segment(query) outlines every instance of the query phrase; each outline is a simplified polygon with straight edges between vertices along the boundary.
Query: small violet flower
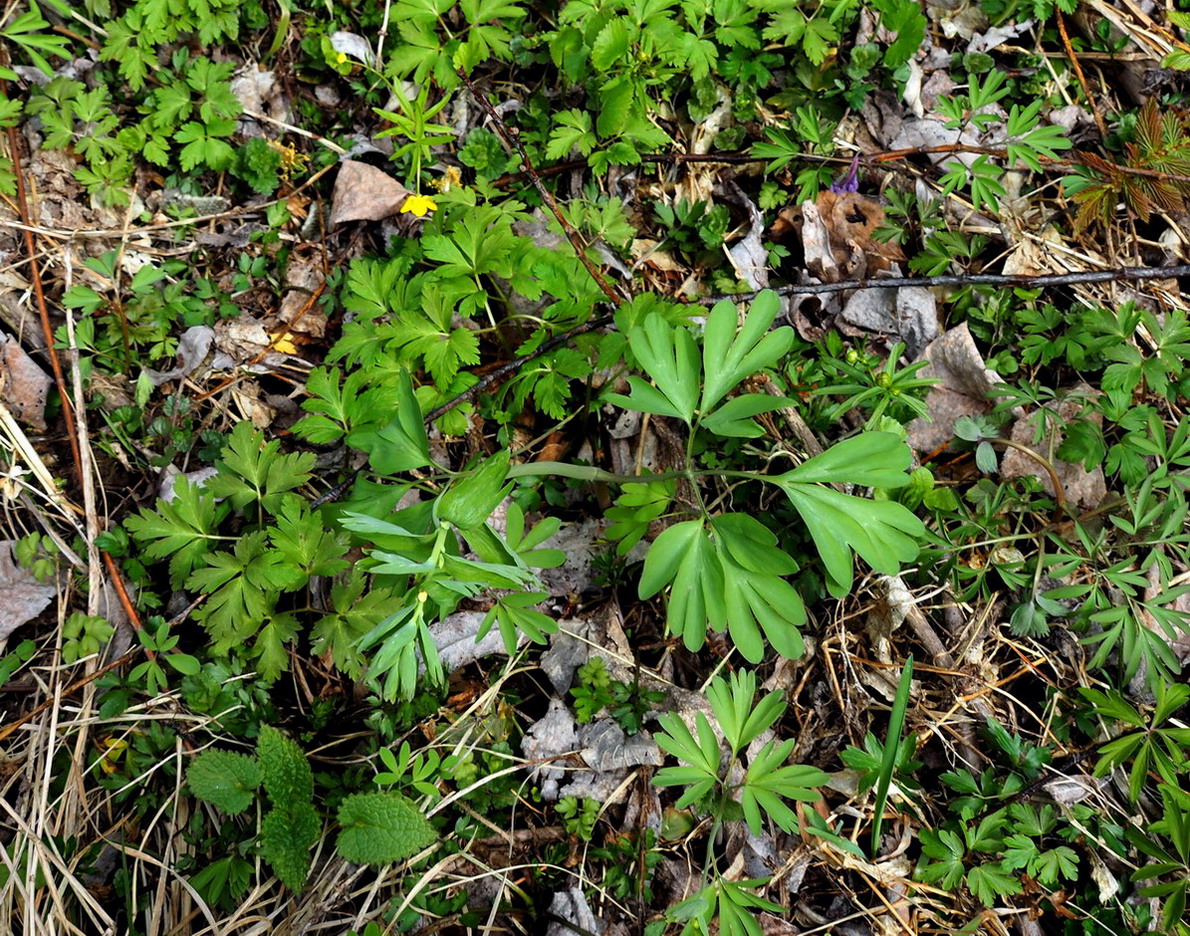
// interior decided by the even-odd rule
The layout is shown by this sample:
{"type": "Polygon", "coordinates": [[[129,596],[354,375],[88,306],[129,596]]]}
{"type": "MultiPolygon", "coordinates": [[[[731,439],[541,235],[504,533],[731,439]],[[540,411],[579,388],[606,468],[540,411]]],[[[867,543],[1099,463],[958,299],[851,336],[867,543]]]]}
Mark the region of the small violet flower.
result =
{"type": "Polygon", "coordinates": [[[852,193],[858,191],[858,179],[857,175],[859,156],[857,153],[853,158],[851,165],[846,175],[838,179],[829,186],[829,190],[834,194],[852,193]]]}

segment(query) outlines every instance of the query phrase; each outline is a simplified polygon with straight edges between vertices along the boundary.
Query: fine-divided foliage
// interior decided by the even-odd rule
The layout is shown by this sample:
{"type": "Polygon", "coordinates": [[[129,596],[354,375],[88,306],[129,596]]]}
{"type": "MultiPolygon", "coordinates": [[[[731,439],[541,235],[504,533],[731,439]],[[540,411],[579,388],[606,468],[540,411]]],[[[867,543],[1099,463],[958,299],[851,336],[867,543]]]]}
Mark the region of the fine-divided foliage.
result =
{"type": "MultiPolygon", "coordinates": [[[[717,676],[707,688],[707,697],[728,750],[724,758],[719,736],[703,713],[695,713],[693,733],[679,714],[670,712],[658,717],[662,730],[654,736],[661,749],[677,758],[683,765],[659,769],[653,781],[659,787],[686,787],[674,808],[692,807],[712,817],[717,825],[742,817],[753,834],[760,835],[766,818],[787,833],[797,830],[798,820],[788,801],[814,802],[821,797],[815,788],[826,783],[830,776],[815,767],[786,764],[797,742],[767,742],[743,764],[741,755],[753,742],[780,720],[787,707],[779,693],[768,693],[756,701],[756,675],[750,671],[735,672],[728,681],[717,676]]],[[[705,926],[718,913],[720,927],[737,926],[750,933],[756,925],[748,908],[773,909],[768,903],[747,892],[764,881],[732,883],[716,875],[714,880],[695,898],[674,908],[670,915],[679,920],[700,919],[705,926]]]]}
{"type": "Polygon", "coordinates": [[[541,926],[540,895],[562,893],[605,923],[659,936],[761,936],[794,878],[740,870],[799,846],[806,920],[885,913],[869,880],[899,873],[897,917],[959,932],[1004,919],[1047,932],[1185,935],[1190,838],[1184,651],[1190,590],[1190,328],[1175,278],[1003,290],[965,275],[1176,264],[1190,191],[1185,39],[1190,14],[1162,7],[1032,0],[945,4],[898,0],[372,0],[295,6],[290,0],[13,0],[0,13],[0,129],[13,132],[0,157],[0,252],[18,299],[51,322],[38,336],[7,315],[0,469],[17,565],[0,585],[0,679],[16,704],[39,692],[83,707],[51,732],[22,732],[12,789],[37,789],[32,816],[1,818],[0,919],[48,919],[76,932],[184,932],[197,906],[214,931],[268,899],[271,925],[399,933],[426,927],[541,926]],[[953,286],[799,295],[831,256],[842,278],[953,275],[953,286]],[[604,791],[582,764],[653,763],[661,809],[604,791]],[[66,382],[22,415],[14,357],[59,349],[66,382]],[[392,867],[358,881],[333,909],[309,882],[322,858],[392,867]],[[507,651],[449,672],[440,644],[460,623],[507,651]],[[131,516],[80,519],[90,476],[141,499],[131,516]],[[469,861],[506,885],[499,908],[443,877],[469,861]],[[354,186],[345,161],[410,193],[389,205],[354,186]],[[680,861],[696,881],[671,908],[652,872],[680,861]],[[185,901],[151,900],[148,869],[188,877],[185,901]],[[93,813],[139,836],[114,867],[93,813]],[[1138,108],[1110,85],[1138,61],[1151,61],[1138,108]],[[965,373],[977,378],[959,421],[935,404],[965,373]],[[46,592],[59,607],[9,620],[12,593],[46,592]],[[103,575],[138,613],[117,620],[103,575]],[[203,749],[176,775],[178,746],[203,749]]]}

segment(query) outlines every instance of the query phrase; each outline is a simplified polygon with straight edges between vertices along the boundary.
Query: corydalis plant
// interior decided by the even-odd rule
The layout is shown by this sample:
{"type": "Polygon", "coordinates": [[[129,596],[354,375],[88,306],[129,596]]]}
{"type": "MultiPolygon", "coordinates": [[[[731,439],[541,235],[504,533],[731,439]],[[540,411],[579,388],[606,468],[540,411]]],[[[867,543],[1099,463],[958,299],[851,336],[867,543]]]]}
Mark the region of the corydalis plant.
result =
{"type": "MultiPolygon", "coordinates": [[[[752,663],[762,660],[766,641],[785,657],[800,657],[803,645],[798,629],[805,621],[805,605],[785,577],[799,570],[798,563],[778,546],[778,537],[755,517],[741,513],[710,514],[704,507],[698,517],[669,526],[653,543],[646,558],[638,593],[648,599],[672,584],[667,614],[668,627],[693,651],[702,647],[708,626],[728,631],[741,654],[752,663]]],[[[793,346],[793,331],[787,326],[771,327],[781,307],[776,293],[761,292],[740,324],[738,309],[730,300],[718,303],[708,316],[700,350],[694,330],[653,316],[629,331],[629,345],[641,370],[652,378],[628,377],[631,395],[610,394],[609,400],[630,409],[680,420],[690,428],[686,460],[691,466],[694,441],[699,431],[726,438],[757,438],[764,433],[753,417],[791,404],[789,400],[752,392],[731,396],[745,380],[776,364],[793,346]]],[[[866,433],[843,442],[779,476],[742,471],[712,472],[724,476],[770,483],[780,488],[802,519],[824,565],[828,590],[838,598],[849,593],[853,580],[853,551],[879,572],[894,574],[917,555],[917,541],[925,528],[905,506],[891,501],[878,502],[838,491],[829,485],[847,484],[888,489],[906,485],[911,453],[900,438],[890,433],[866,433]]],[[[666,492],[655,488],[650,513],[666,492]]],[[[632,525],[623,523],[623,512],[616,517],[627,536],[632,525]]]]}

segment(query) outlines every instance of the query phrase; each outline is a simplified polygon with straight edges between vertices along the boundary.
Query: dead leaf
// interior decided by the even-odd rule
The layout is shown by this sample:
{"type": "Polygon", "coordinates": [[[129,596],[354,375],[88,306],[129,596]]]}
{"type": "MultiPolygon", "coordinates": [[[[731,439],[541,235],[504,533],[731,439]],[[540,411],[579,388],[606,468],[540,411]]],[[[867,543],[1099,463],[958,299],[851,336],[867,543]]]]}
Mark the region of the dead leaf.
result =
{"type": "Polygon", "coordinates": [[[980,4],[971,0],[927,0],[926,8],[929,19],[937,23],[947,38],[959,37],[970,40],[975,32],[987,26],[988,19],[980,4]]]}
{"type": "Polygon", "coordinates": [[[17,339],[0,332],[0,398],[11,410],[16,418],[39,431],[44,431],[46,427],[44,412],[47,394],[52,382],[50,377],[28,356],[17,339]]]}
{"type": "Polygon", "coordinates": [[[746,235],[730,247],[728,254],[737,277],[747,283],[750,289],[755,290],[767,289],[769,285],[768,254],[763,244],[764,227],[763,218],[757,206],[732,182],[733,194],[737,195],[736,201],[744,206],[749,216],[749,229],[746,235]]]}
{"type": "Polygon", "coordinates": [[[666,251],[658,249],[659,242],[651,239],[639,238],[632,241],[631,254],[634,260],[634,267],[646,264],[661,272],[685,273],[687,268],[678,262],[666,251]]]}
{"type": "Polygon", "coordinates": [[[39,582],[30,571],[16,564],[12,552],[15,540],[0,541],[0,640],[5,640],[20,626],[37,617],[52,601],[56,593],[55,585],[39,582]]]}
{"type": "Polygon", "coordinates": [[[476,638],[486,614],[478,611],[460,611],[449,615],[440,621],[430,626],[430,633],[434,640],[444,671],[450,673],[485,656],[507,652],[500,630],[494,626],[478,643],[476,638]]]}
{"type": "Polygon", "coordinates": [[[800,228],[805,267],[822,282],[837,282],[844,279],[861,279],[889,269],[892,264],[905,259],[900,247],[893,242],[881,243],[872,237],[884,220],[883,206],[875,199],[855,192],[834,193],[828,189],[819,193],[816,201],[784,209],[770,230],[773,240],[779,240],[793,230],[800,228]]]}
{"type": "Polygon", "coordinates": [[[646,734],[627,735],[615,719],[603,718],[581,728],[579,732],[582,758],[590,768],[598,772],[622,769],[641,765],[660,766],[664,761],[664,756],[655,741],[646,734]]]}
{"type": "Polygon", "coordinates": [[[341,163],[334,189],[329,224],[333,226],[349,221],[365,220],[376,221],[396,215],[410,193],[408,189],[385,173],[365,163],[353,160],[345,160],[341,163]]]}
{"type": "Polygon", "coordinates": [[[185,331],[179,339],[175,367],[168,371],[158,371],[146,368],[145,373],[151,383],[156,387],[168,381],[176,380],[190,375],[205,360],[211,349],[215,336],[214,328],[208,326],[192,326],[185,331]]]}
{"type": "MultiPolygon", "coordinates": [[[[1081,464],[1075,464],[1058,459],[1055,453],[1065,437],[1056,426],[1082,415],[1087,397],[1095,395],[1095,391],[1087,384],[1080,384],[1061,400],[1048,403],[1045,408],[1057,413],[1060,422],[1046,421],[1050,430],[1046,438],[1035,442],[1034,435],[1035,418],[1027,415],[1016,420],[1009,435],[1011,439],[1036,451],[1053,465],[1068,502],[1085,509],[1095,508],[1102,502],[1107,492],[1103,468],[1098,465],[1088,472],[1081,464]]],[[[1055,494],[1049,473],[1032,457],[1015,448],[1009,448],[1001,459],[1000,472],[1001,478],[1036,477],[1051,496],[1055,494]]],[[[1091,417],[1101,424],[1101,413],[1091,417]]]]}
{"type": "MultiPolygon", "coordinates": [[[[550,759],[577,752],[578,744],[577,732],[573,716],[562,702],[551,698],[546,715],[528,729],[521,741],[522,752],[528,760],[550,759]]],[[[531,774],[540,785],[542,798],[548,802],[555,801],[559,795],[558,784],[567,774],[559,767],[544,765],[536,766],[531,774]]]]}
{"type": "Polygon", "coordinates": [[[555,892],[549,908],[550,912],[557,920],[551,921],[545,936],[569,936],[573,933],[596,933],[599,929],[599,924],[581,888],[573,886],[567,890],[555,892]]]}
{"type": "Polygon", "coordinates": [[[989,394],[1003,380],[996,372],[987,368],[965,323],[944,333],[925,349],[923,357],[931,363],[919,373],[920,377],[941,380],[928,393],[926,403],[931,419],[918,417],[908,426],[908,441],[917,451],[930,452],[951,441],[955,422],[961,417],[986,414],[994,406],[989,394]]]}
{"type": "Polygon", "coordinates": [[[278,313],[280,321],[290,325],[293,331],[300,332],[318,338],[325,334],[327,322],[324,307],[310,301],[311,297],[324,281],[323,262],[320,251],[298,248],[292,252],[285,274],[285,290],[278,313]]]}
{"type": "Polygon", "coordinates": [[[351,57],[364,64],[370,66],[377,64],[368,41],[363,37],[355,33],[344,31],[336,31],[330,35],[331,46],[336,51],[351,57]]]}

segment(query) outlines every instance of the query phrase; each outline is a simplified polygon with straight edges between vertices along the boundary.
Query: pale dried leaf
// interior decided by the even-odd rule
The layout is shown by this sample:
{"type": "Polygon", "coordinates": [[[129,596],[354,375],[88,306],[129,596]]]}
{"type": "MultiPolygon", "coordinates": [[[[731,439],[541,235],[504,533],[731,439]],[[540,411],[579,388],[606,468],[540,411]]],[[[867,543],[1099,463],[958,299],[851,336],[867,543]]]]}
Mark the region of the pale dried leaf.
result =
{"type": "Polygon", "coordinates": [[[38,431],[44,431],[46,427],[44,412],[47,394],[52,383],[51,379],[26,353],[18,340],[0,332],[0,398],[18,420],[25,423],[38,431]]]}
{"type": "Polygon", "coordinates": [[[203,325],[188,327],[179,340],[176,358],[176,366],[168,371],[159,371],[146,368],[145,373],[152,384],[157,387],[168,381],[175,380],[188,376],[204,361],[211,349],[215,336],[214,328],[203,325]]]}
{"type": "Polygon", "coordinates": [[[53,601],[56,591],[54,584],[41,583],[33,575],[31,571],[16,564],[12,552],[15,540],[0,541],[0,640],[7,639],[17,628],[38,616],[53,601]]]}
{"type": "Polygon", "coordinates": [[[498,627],[493,626],[482,641],[476,642],[476,638],[485,616],[481,611],[460,611],[449,615],[429,628],[438,651],[440,660],[445,671],[450,673],[474,661],[493,654],[505,654],[507,650],[498,627]]]}
{"type": "Polygon", "coordinates": [[[569,890],[556,892],[550,904],[549,911],[561,921],[551,921],[545,936],[571,936],[571,934],[584,932],[595,933],[599,932],[600,926],[581,888],[572,886],[569,890]]]}
{"type": "Polygon", "coordinates": [[[980,53],[985,53],[997,48],[1033,29],[1033,19],[1028,19],[1022,21],[993,27],[984,32],[973,35],[968,45],[967,54],[980,53]]]}
{"type": "Polygon", "coordinates": [[[737,278],[744,280],[753,291],[767,288],[769,284],[768,255],[763,243],[764,228],[763,217],[754,203],[736,188],[739,195],[737,200],[745,206],[749,214],[749,229],[746,235],[729,249],[728,254],[737,278]]]}
{"type": "MultiPolygon", "coordinates": [[[[574,717],[559,699],[551,699],[546,715],[527,730],[521,741],[522,752],[527,759],[536,761],[551,758],[561,759],[562,755],[575,753],[579,747],[574,717]]],[[[558,796],[558,785],[567,773],[558,767],[542,765],[535,768],[532,774],[540,783],[542,797],[547,801],[555,801],[558,796]]]]}
{"type": "Polygon", "coordinates": [[[278,312],[280,321],[290,325],[294,331],[310,335],[317,338],[325,336],[327,322],[324,307],[310,301],[311,297],[322,284],[325,278],[322,258],[311,251],[297,250],[292,254],[286,269],[285,290],[278,312]]]}
{"type": "Polygon", "coordinates": [[[664,762],[664,756],[653,738],[645,734],[627,735],[614,719],[603,718],[581,728],[579,734],[582,757],[589,767],[600,772],[642,765],[659,766],[664,762]]]}
{"type": "Polygon", "coordinates": [[[1082,801],[1099,790],[1104,784],[1108,782],[1107,778],[1096,779],[1088,775],[1064,777],[1046,783],[1042,786],[1058,805],[1069,806],[1082,801]]]}
{"type": "Polygon", "coordinates": [[[365,163],[353,160],[346,160],[341,163],[334,189],[329,223],[333,226],[344,222],[361,220],[378,221],[396,214],[410,193],[407,188],[380,170],[365,163]]]}
{"type": "Polygon", "coordinates": [[[370,66],[375,64],[375,57],[367,40],[363,37],[355,33],[344,31],[336,31],[330,35],[331,46],[335,50],[353,58],[362,63],[370,66]]]}
{"type": "Polygon", "coordinates": [[[986,27],[988,23],[988,19],[980,4],[974,0],[927,0],[926,8],[929,19],[939,25],[946,38],[959,37],[970,40],[975,32],[986,27]]]}
{"type": "Polygon", "coordinates": [[[962,417],[986,414],[994,406],[989,393],[1003,380],[996,372],[987,368],[965,323],[944,333],[926,348],[923,355],[930,363],[918,376],[941,380],[928,393],[926,402],[932,421],[922,418],[915,419],[908,427],[908,442],[919,451],[932,451],[952,440],[955,421],[962,417]]]}

